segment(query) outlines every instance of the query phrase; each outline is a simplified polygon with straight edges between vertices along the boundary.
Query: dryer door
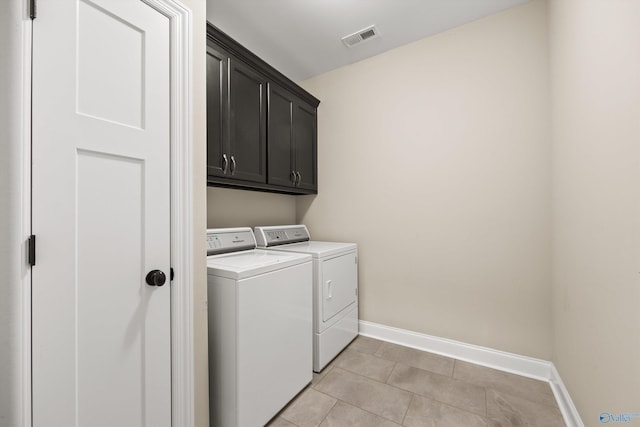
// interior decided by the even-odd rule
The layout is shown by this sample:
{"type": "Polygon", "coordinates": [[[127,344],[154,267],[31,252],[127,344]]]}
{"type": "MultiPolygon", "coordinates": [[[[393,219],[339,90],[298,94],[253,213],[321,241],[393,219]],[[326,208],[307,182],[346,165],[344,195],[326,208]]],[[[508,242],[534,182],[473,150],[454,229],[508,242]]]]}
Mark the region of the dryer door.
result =
{"type": "Polygon", "coordinates": [[[355,303],[357,299],[357,272],[356,255],[354,251],[343,255],[325,260],[321,262],[322,309],[322,316],[323,322],[326,322],[350,305],[355,303]]]}

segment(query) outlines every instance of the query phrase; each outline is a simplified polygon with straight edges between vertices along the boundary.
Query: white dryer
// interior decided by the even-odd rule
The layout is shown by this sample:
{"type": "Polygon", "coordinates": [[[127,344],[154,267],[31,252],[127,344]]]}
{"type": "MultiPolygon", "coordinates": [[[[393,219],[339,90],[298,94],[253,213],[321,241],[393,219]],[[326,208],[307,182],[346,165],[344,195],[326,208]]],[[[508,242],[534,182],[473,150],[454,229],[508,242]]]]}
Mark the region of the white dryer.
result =
{"type": "Polygon", "coordinates": [[[208,309],[210,417],[210,426],[251,427],[264,425],[310,382],[312,377],[312,256],[302,254],[278,252],[257,249],[253,231],[249,228],[207,229],[208,309]]]}
{"type": "Polygon", "coordinates": [[[358,335],[358,302],[357,245],[353,243],[311,241],[309,231],[305,225],[254,227],[257,245],[275,251],[306,254],[313,256],[313,370],[319,372],[358,335]]]}

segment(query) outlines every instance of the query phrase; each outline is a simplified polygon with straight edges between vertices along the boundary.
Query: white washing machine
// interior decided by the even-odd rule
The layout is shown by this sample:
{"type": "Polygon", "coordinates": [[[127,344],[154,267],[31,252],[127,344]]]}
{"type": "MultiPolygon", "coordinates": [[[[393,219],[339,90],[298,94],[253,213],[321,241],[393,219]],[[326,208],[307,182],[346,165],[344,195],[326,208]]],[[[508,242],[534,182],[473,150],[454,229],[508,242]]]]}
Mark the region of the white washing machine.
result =
{"type": "Polygon", "coordinates": [[[251,228],[207,229],[208,311],[210,411],[210,425],[252,427],[264,425],[312,380],[312,259],[310,255],[269,251],[257,248],[251,228]]]}
{"type": "Polygon", "coordinates": [[[308,229],[303,225],[255,227],[255,234],[258,246],[267,248],[274,251],[284,251],[288,253],[310,254],[313,258],[313,370],[319,372],[358,335],[358,304],[357,245],[353,243],[346,243],[311,241],[308,229]]]}

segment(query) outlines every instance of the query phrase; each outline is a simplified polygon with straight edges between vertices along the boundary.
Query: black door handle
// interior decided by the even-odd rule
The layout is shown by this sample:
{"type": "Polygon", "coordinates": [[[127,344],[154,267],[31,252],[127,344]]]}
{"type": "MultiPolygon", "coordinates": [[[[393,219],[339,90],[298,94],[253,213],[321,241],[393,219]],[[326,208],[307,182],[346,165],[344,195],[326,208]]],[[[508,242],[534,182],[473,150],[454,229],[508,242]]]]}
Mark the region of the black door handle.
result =
{"type": "Polygon", "coordinates": [[[158,270],[151,270],[146,276],[146,283],[151,286],[162,286],[165,284],[166,280],[166,276],[162,271],[158,270]]]}

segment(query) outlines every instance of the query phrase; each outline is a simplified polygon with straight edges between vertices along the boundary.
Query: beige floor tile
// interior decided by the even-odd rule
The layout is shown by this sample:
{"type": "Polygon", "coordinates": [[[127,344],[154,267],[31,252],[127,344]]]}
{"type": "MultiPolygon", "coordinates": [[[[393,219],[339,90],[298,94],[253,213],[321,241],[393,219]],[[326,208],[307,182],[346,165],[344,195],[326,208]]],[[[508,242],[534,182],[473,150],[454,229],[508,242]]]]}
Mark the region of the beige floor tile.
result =
{"type": "Polygon", "coordinates": [[[452,376],[454,367],[455,360],[451,358],[398,345],[384,342],[379,348],[375,354],[376,356],[406,365],[433,372],[443,375],[452,376]]]}
{"type": "Polygon", "coordinates": [[[501,427],[498,423],[481,416],[453,407],[419,395],[414,395],[404,420],[403,425],[407,427],[501,427]]]}
{"type": "Polygon", "coordinates": [[[482,416],[486,415],[486,400],[484,388],[470,383],[456,380],[450,377],[397,363],[388,381],[388,384],[423,396],[428,397],[461,409],[475,413],[482,416]]]}
{"type": "Polygon", "coordinates": [[[397,427],[401,422],[407,427],[423,426],[443,427],[565,427],[562,418],[550,388],[546,383],[463,362],[450,359],[366,337],[360,336],[321,372],[313,374],[312,385],[302,393],[270,423],[269,427],[295,427],[316,425],[320,422],[323,427],[336,426],[397,427]]]}
{"type": "Polygon", "coordinates": [[[294,424],[280,417],[277,417],[274,419],[269,423],[268,423],[266,427],[299,427],[294,424]]]}
{"type": "Polygon", "coordinates": [[[547,382],[537,380],[501,371],[462,361],[456,361],[454,373],[454,378],[503,392],[507,394],[522,397],[535,402],[553,406],[557,408],[557,403],[550,387],[547,382]]]}
{"type": "Polygon", "coordinates": [[[292,401],[280,415],[284,419],[293,423],[300,427],[314,427],[319,425],[335,404],[337,400],[325,394],[319,392],[311,388],[307,388],[292,401]]]}
{"type": "Polygon", "coordinates": [[[313,372],[311,384],[312,387],[314,387],[325,377],[328,372],[332,369],[333,365],[332,363],[329,363],[321,372],[317,373],[313,372]]]}
{"type": "Polygon", "coordinates": [[[349,349],[346,349],[341,355],[336,358],[335,362],[335,366],[366,377],[382,382],[386,382],[393,369],[395,362],[384,359],[368,354],[349,349]]]}
{"type": "Polygon", "coordinates": [[[321,425],[321,427],[400,427],[400,425],[385,419],[379,416],[372,414],[361,409],[340,401],[338,401],[321,425]]]}
{"type": "Polygon", "coordinates": [[[379,348],[383,343],[383,341],[359,335],[348,347],[352,350],[360,351],[361,353],[374,354],[379,348]]]}
{"type": "Polygon", "coordinates": [[[515,396],[510,395],[491,389],[487,389],[487,405],[488,417],[499,422],[502,427],[566,427],[559,409],[515,396]]]}
{"type": "Polygon", "coordinates": [[[367,378],[344,370],[335,366],[316,387],[320,391],[365,410],[398,423],[401,423],[411,399],[411,393],[367,378]]]}

